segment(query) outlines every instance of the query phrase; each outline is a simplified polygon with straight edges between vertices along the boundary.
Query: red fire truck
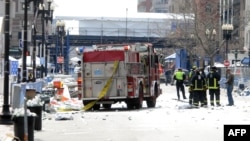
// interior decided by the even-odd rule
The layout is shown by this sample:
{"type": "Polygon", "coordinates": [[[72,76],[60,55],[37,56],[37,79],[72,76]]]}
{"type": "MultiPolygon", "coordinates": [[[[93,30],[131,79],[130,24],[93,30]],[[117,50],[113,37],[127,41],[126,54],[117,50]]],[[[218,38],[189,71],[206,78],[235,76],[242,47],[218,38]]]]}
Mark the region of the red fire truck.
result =
{"type": "Polygon", "coordinates": [[[81,72],[81,98],[83,102],[85,111],[91,109],[97,110],[101,108],[101,104],[103,108],[111,108],[112,104],[119,102],[125,102],[128,109],[137,109],[141,108],[144,100],[146,101],[148,107],[155,107],[157,98],[161,93],[159,78],[160,73],[162,73],[159,68],[161,65],[159,60],[160,58],[159,54],[156,53],[152,44],[148,43],[135,43],[133,44],[117,44],[95,45],[93,50],[83,51],[82,55],[81,72]]]}

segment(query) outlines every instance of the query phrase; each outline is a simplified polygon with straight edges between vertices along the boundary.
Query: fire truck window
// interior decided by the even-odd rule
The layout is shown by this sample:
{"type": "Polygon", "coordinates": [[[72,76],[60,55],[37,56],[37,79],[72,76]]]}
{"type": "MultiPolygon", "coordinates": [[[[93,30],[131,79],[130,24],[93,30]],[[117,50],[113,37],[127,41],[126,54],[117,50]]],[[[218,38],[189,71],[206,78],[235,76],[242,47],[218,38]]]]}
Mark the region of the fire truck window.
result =
{"type": "Polygon", "coordinates": [[[149,64],[149,59],[147,55],[144,55],[143,58],[143,63],[144,61],[146,66],[147,65],[149,64]]]}
{"type": "Polygon", "coordinates": [[[154,66],[155,60],[155,59],[154,55],[151,55],[151,66],[154,66]]]}
{"type": "Polygon", "coordinates": [[[155,63],[159,64],[157,63],[159,63],[159,59],[157,55],[155,55],[155,63]]]}

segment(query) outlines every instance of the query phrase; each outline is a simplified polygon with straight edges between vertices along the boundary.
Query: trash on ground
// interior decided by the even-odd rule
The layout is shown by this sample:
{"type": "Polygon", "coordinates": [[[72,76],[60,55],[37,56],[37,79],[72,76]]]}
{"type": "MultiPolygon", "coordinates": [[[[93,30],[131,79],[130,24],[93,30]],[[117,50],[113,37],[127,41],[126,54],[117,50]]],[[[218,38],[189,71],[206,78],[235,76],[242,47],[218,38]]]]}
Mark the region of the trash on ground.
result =
{"type": "Polygon", "coordinates": [[[73,116],[72,113],[66,112],[58,112],[57,114],[56,112],[55,119],[56,120],[73,120],[73,116]]]}

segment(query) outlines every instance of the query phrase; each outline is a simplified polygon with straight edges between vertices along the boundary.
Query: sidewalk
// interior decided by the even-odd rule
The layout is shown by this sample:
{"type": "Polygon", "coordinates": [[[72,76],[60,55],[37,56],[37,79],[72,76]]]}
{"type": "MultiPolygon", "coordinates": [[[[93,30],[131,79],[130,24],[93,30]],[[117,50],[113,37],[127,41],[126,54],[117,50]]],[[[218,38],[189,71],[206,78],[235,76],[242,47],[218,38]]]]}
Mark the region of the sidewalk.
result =
{"type": "MultiPolygon", "coordinates": [[[[0,124],[0,141],[4,141],[5,138],[6,140],[7,134],[9,134],[14,136],[14,127],[12,123],[12,125],[8,125],[0,124]]],[[[4,95],[0,94],[0,113],[2,113],[3,101],[3,96],[4,95]]]]}
{"type": "Polygon", "coordinates": [[[7,138],[7,134],[13,135],[14,137],[14,131],[13,127],[14,129],[13,125],[4,125],[0,124],[0,141],[6,141],[3,139],[7,138]]]}

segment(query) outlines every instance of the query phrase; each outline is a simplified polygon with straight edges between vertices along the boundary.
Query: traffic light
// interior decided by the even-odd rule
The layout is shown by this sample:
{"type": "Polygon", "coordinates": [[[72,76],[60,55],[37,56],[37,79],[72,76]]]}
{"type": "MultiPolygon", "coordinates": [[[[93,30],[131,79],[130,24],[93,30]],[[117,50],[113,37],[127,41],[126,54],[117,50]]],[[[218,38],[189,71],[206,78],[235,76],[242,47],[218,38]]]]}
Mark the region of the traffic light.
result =
{"type": "Polygon", "coordinates": [[[238,54],[238,50],[236,48],[235,53],[235,58],[237,61],[238,54]]]}

